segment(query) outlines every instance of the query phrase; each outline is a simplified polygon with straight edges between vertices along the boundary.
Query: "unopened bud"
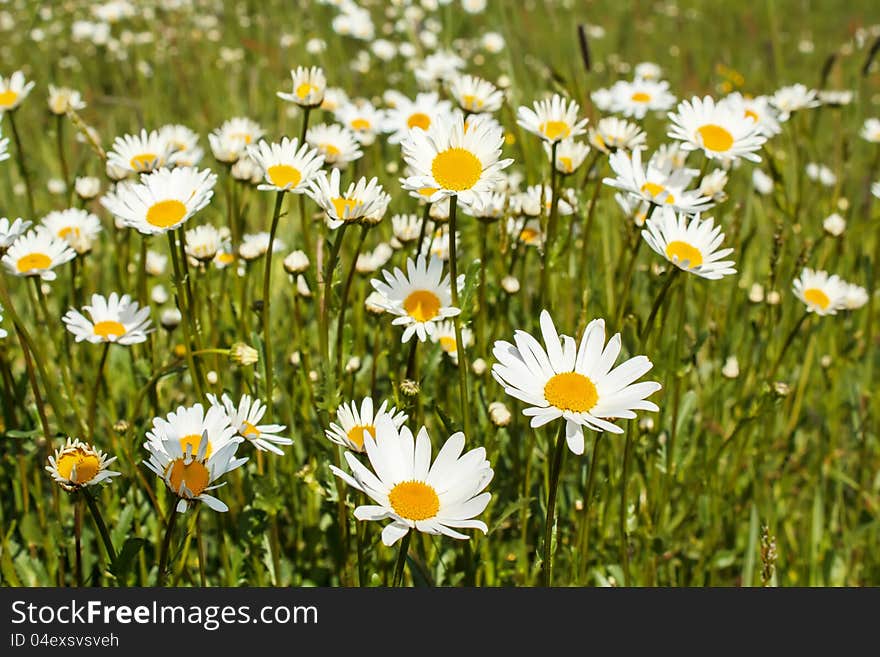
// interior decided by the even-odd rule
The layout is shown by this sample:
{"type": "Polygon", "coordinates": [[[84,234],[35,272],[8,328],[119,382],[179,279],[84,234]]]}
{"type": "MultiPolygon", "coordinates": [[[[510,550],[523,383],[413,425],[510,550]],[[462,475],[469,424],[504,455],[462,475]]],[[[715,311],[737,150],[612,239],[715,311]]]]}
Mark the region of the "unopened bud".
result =
{"type": "Polygon", "coordinates": [[[503,402],[496,401],[489,404],[488,410],[491,421],[498,427],[505,427],[510,423],[512,416],[509,410],[503,402]]]}

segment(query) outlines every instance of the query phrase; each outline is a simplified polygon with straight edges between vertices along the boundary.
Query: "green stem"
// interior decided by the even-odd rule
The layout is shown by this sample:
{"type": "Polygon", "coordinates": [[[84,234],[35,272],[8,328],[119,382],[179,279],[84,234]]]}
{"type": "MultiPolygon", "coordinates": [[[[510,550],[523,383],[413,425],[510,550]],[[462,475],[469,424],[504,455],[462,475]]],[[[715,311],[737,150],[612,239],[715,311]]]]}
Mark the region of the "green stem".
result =
{"type": "Polygon", "coordinates": [[[604,433],[597,433],[595,438],[592,457],[589,469],[588,479],[584,499],[584,506],[583,513],[579,535],[580,537],[581,578],[586,574],[588,558],[589,540],[591,502],[595,485],[597,467],[599,462],[600,450],[604,433]]]}
{"type": "Polygon", "coordinates": [[[206,559],[204,543],[203,541],[201,523],[199,510],[197,513],[195,521],[196,525],[196,532],[197,550],[200,586],[205,587],[207,586],[206,570],[206,559]]]}
{"type": "Polygon", "coordinates": [[[644,346],[652,330],[655,318],[666,296],[669,289],[681,270],[673,265],[670,273],[668,274],[664,283],[657,295],[653,304],[647,320],[641,331],[640,338],[640,343],[644,346]]]}
{"type": "MultiPolygon", "coordinates": [[[[197,395],[200,400],[204,398],[201,380],[201,371],[194,360],[188,318],[184,317],[180,324],[184,334],[184,346],[186,359],[197,395]]],[[[187,314],[190,310],[186,303],[186,296],[178,259],[175,238],[173,231],[166,232],[168,238],[174,274],[174,282],[177,290],[178,304],[182,313],[187,314]]]]}
{"type": "Polygon", "coordinates": [[[556,220],[558,213],[558,203],[556,158],[559,141],[552,143],[551,152],[551,202],[545,237],[543,244],[542,261],[540,280],[540,302],[542,309],[547,302],[547,289],[549,285],[549,274],[550,258],[556,230],[556,220]]]}
{"type": "Polygon", "coordinates": [[[66,158],[64,144],[63,132],[65,115],[57,115],[56,143],[63,181],[65,185],[65,192],[68,199],[70,198],[71,186],[71,181],[69,173],[69,169],[66,158]]]}
{"type": "Polygon", "coordinates": [[[358,242],[341,292],[340,303],[340,308],[337,320],[336,347],[336,368],[337,378],[341,377],[341,372],[343,357],[343,346],[344,324],[347,307],[347,302],[355,272],[357,261],[363,247],[367,233],[371,225],[365,223],[362,227],[358,242]]]}
{"type": "Polygon", "coordinates": [[[401,587],[403,580],[403,575],[411,537],[414,530],[410,529],[403,537],[400,544],[398,556],[395,567],[392,584],[393,587],[401,587]]]}
{"type": "MultiPolygon", "coordinates": [[[[461,312],[453,317],[453,322],[457,348],[460,406],[465,436],[471,436],[470,404],[468,398],[468,372],[469,368],[462,338],[461,323],[461,312]]],[[[450,254],[451,298],[453,306],[462,310],[459,301],[456,241],[457,196],[450,196],[450,216],[449,220],[450,254]]]]}
{"type": "Polygon", "coordinates": [[[790,346],[799,330],[808,317],[810,312],[804,312],[792,328],[787,336],[780,352],[769,372],[767,379],[772,382],[772,380],[790,346]]]}
{"type": "Polygon", "coordinates": [[[170,494],[171,505],[168,514],[163,543],[161,548],[157,575],[156,586],[163,586],[166,578],[166,571],[172,537],[176,520],[178,514],[176,508],[178,501],[176,495],[170,494]]]}
{"type": "Polygon", "coordinates": [[[110,535],[96,501],[88,488],[84,488],[83,492],[86,502],[103,542],[109,560],[111,564],[115,562],[117,557],[110,535]]]}
{"type": "Polygon", "coordinates": [[[100,386],[102,380],[103,372],[111,343],[106,341],[103,346],[94,385],[89,399],[87,428],[88,432],[88,441],[92,442],[95,432],[95,425],[97,398],[100,386]]]}
{"type": "Polygon", "coordinates": [[[83,587],[83,581],[82,546],[82,501],[75,496],[73,500],[74,510],[74,525],[75,547],[75,578],[77,587],[83,587]]]}
{"type": "Polygon", "coordinates": [[[273,406],[273,387],[274,383],[273,370],[273,355],[271,343],[270,318],[270,292],[271,268],[274,242],[283,203],[286,192],[280,190],[276,195],[267,253],[266,254],[263,287],[263,302],[262,313],[264,352],[264,362],[266,378],[266,396],[267,422],[271,418],[273,406]]]}
{"type": "Polygon", "coordinates": [[[623,586],[629,586],[630,581],[629,560],[629,554],[627,542],[626,522],[627,518],[627,505],[626,501],[628,480],[633,446],[632,430],[634,421],[630,420],[627,428],[624,453],[623,470],[621,480],[619,517],[620,558],[623,570],[624,579],[623,586]]]}
{"type": "Polygon", "coordinates": [[[16,109],[7,113],[11,129],[16,146],[16,159],[20,174],[25,185],[29,213],[29,217],[34,218],[36,217],[32,185],[21,140],[15,120],[16,109]]]}
{"type": "Polygon", "coordinates": [[[417,259],[420,254],[421,254],[428,223],[430,222],[430,213],[431,203],[426,203],[423,212],[419,236],[416,242],[416,246],[415,250],[414,259],[417,259]]]}
{"type": "Polygon", "coordinates": [[[552,581],[552,559],[553,555],[552,544],[552,532],[554,523],[558,486],[565,449],[565,428],[568,421],[560,418],[552,459],[549,482],[543,549],[542,574],[542,586],[549,587],[552,581]]]}
{"type": "MultiPolygon", "coordinates": [[[[304,250],[311,258],[312,254],[312,244],[310,234],[310,223],[305,210],[305,194],[299,194],[299,211],[301,223],[304,250]]],[[[303,109],[303,120],[299,142],[300,146],[305,143],[309,120],[312,108],[307,107],[303,109]]]]}

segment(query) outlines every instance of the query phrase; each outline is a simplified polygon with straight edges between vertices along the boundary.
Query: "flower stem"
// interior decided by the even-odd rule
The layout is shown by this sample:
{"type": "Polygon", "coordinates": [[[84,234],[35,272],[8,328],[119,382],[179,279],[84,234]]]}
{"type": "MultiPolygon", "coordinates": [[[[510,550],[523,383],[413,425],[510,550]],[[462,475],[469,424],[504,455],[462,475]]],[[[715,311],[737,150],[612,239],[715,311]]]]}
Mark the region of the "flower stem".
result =
{"type": "Polygon", "coordinates": [[[579,547],[581,568],[580,570],[581,579],[586,575],[587,569],[589,541],[591,502],[595,485],[597,467],[599,462],[600,450],[604,433],[597,433],[594,443],[592,457],[589,467],[589,471],[587,484],[583,502],[584,506],[579,535],[579,547]]]}
{"type": "Polygon", "coordinates": [[[792,328],[786,338],[781,350],[769,372],[767,379],[772,382],[772,380],[778,369],[787,351],[801,327],[808,317],[810,312],[804,312],[792,328]]]}
{"type": "Polygon", "coordinates": [[[430,222],[430,213],[431,203],[426,203],[423,212],[419,236],[416,242],[416,246],[415,250],[414,259],[418,258],[422,251],[424,241],[428,223],[430,222]]]}
{"type": "MultiPolygon", "coordinates": [[[[471,436],[470,406],[468,398],[468,364],[461,331],[461,313],[452,316],[458,356],[458,367],[460,406],[465,436],[471,436]]],[[[457,196],[453,194],[450,198],[449,228],[451,293],[452,306],[461,309],[459,299],[457,266],[456,235],[457,196]]]]}
{"type": "Polygon", "coordinates": [[[485,222],[481,222],[479,227],[480,251],[480,276],[478,293],[479,299],[479,311],[477,317],[477,339],[480,356],[485,356],[488,350],[486,325],[488,312],[486,274],[488,266],[487,257],[488,259],[488,224],[485,222]]]}
{"type": "Polygon", "coordinates": [[[76,584],[79,588],[83,586],[82,542],[82,502],[77,495],[73,498],[74,512],[74,526],[75,548],[75,576],[76,584]]]}
{"type": "Polygon", "coordinates": [[[663,302],[667,295],[669,289],[681,270],[677,267],[673,267],[657,295],[653,304],[647,320],[641,331],[640,338],[641,345],[644,346],[652,330],[655,318],[663,302]]]}
{"type": "Polygon", "coordinates": [[[404,569],[410,541],[413,531],[411,528],[403,537],[400,544],[398,556],[395,567],[392,584],[393,587],[398,587],[402,586],[404,569]]]}
{"type": "Polygon", "coordinates": [[[551,152],[551,203],[547,225],[544,237],[540,281],[540,302],[542,309],[547,302],[547,289],[549,285],[549,272],[550,258],[556,230],[556,220],[558,212],[557,174],[556,165],[557,150],[559,142],[557,141],[552,143],[551,152]]]}
{"type": "MultiPolygon", "coordinates": [[[[184,333],[184,343],[187,365],[190,371],[195,389],[199,400],[204,397],[201,380],[201,371],[198,367],[193,356],[189,322],[188,317],[184,317],[180,324],[184,333]]],[[[177,291],[178,303],[182,313],[188,314],[191,310],[186,303],[186,296],[176,248],[175,237],[173,231],[168,231],[167,234],[174,273],[174,281],[177,291]]]]}
{"type": "Polygon", "coordinates": [[[628,587],[630,582],[629,565],[629,555],[627,541],[626,523],[627,517],[627,506],[626,502],[627,488],[633,445],[633,439],[632,435],[633,421],[629,420],[627,429],[624,452],[623,470],[621,480],[619,517],[620,557],[624,578],[623,585],[628,587]]]}
{"type": "Polygon", "coordinates": [[[550,587],[552,579],[552,532],[554,524],[558,486],[565,449],[565,429],[567,421],[560,419],[552,459],[549,482],[543,549],[542,574],[542,586],[550,587]]]}
{"type": "MultiPolygon", "coordinates": [[[[301,223],[304,250],[311,258],[312,254],[312,247],[309,222],[305,209],[305,194],[299,194],[299,211],[301,223]]],[[[299,144],[300,148],[306,141],[309,120],[312,108],[306,106],[303,110],[303,119],[299,144]]]]}
{"type": "Polygon", "coordinates": [[[26,160],[21,140],[15,120],[16,111],[14,110],[7,113],[9,120],[10,126],[16,146],[16,159],[20,174],[25,186],[30,219],[36,217],[32,186],[29,171],[26,165],[26,160]]]}
{"type": "Polygon", "coordinates": [[[89,399],[87,428],[88,432],[88,441],[92,442],[95,432],[95,425],[97,398],[99,390],[102,380],[103,372],[111,343],[106,341],[103,346],[94,385],[89,399]]]}
{"type": "Polygon", "coordinates": [[[163,586],[166,578],[166,571],[170,549],[170,545],[176,520],[178,514],[176,508],[178,501],[175,495],[171,495],[171,504],[166,525],[164,538],[160,554],[157,576],[156,586],[163,586]]]}
{"type": "Polygon", "coordinates": [[[207,586],[206,570],[206,559],[204,543],[203,541],[201,523],[199,509],[196,513],[196,520],[195,518],[198,563],[200,583],[200,586],[205,587],[207,586]]]}
{"type": "Polygon", "coordinates": [[[83,495],[86,501],[87,505],[101,537],[109,560],[111,564],[115,562],[117,557],[110,535],[96,501],[92,495],[88,488],[83,488],[83,495]]]}
{"type": "Polygon", "coordinates": [[[267,421],[271,418],[273,407],[273,386],[274,382],[273,371],[273,354],[271,345],[270,316],[270,293],[271,267],[274,241],[286,192],[280,190],[276,195],[267,253],[266,254],[263,287],[263,305],[262,310],[264,361],[266,380],[266,397],[267,421]]]}
{"type": "Polygon", "coordinates": [[[367,233],[370,227],[370,224],[363,224],[358,242],[341,292],[340,301],[340,308],[337,321],[336,348],[336,365],[337,379],[341,375],[341,371],[343,358],[343,345],[344,323],[347,306],[347,302],[352,282],[355,274],[357,261],[363,247],[367,233]]]}
{"type": "Polygon", "coordinates": [[[65,192],[69,200],[70,197],[70,190],[71,182],[69,173],[69,169],[66,158],[64,146],[64,115],[57,115],[56,144],[62,176],[63,181],[65,185],[65,192]]]}
{"type": "Polygon", "coordinates": [[[325,364],[330,362],[329,316],[330,296],[332,289],[332,281],[344,235],[349,224],[344,222],[337,232],[337,239],[333,242],[320,284],[319,334],[320,352],[325,364]]]}

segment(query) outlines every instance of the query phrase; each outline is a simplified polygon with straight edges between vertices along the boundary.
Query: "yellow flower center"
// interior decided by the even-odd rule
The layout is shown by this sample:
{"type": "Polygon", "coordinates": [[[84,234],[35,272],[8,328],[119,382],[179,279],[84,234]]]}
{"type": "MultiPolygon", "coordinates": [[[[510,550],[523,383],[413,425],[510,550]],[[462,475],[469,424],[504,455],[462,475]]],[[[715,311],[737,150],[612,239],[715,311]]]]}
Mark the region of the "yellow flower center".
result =
{"type": "Polygon", "coordinates": [[[172,489],[176,493],[180,490],[182,484],[191,492],[193,497],[199,496],[208,486],[210,479],[210,474],[206,466],[201,462],[194,460],[187,465],[183,459],[177,459],[170,464],[166,473],[172,489]]]}
{"type": "Polygon", "coordinates": [[[217,261],[221,264],[228,265],[234,262],[235,258],[234,254],[230,253],[222,252],[217,255],[217,261]]]}
{"type": "Polygon", "coordinates": [[[539,232],[532,228],[524,228],[520,233],[520,240],[527,244],[532,244],[537,242],[539,237],[539,232]]]}
{"type": "MultiPolygon", "coordinates": [[[[650,195],[653,200],[668,190],[662,185],[651,182],[645,182],[639,190],[650,195]]],[[[674,203],[674,198],[672,194],[667,193],[665,200],[666,203],[674,203]]]]}
{"type": "Polygon", "coordinates": [[[555,375],[549,379],[544,388],[544,396],[549,403],[558,409],[576,412],[588,412],[598,403],[598,393],[594,384],[587,376],[574,372],[567,372],[555,375]]]}
{"type": "Polygon", "coordinates": [[[426,130],[431,126],[431,118],[426,114],[419,112],[411,114],[407,120],[407,126],[410,128],[418,128],[426,130]]]}
{"type": "Polygon", "coordinates": [[[250,144],[252,140],[252,136],[250,133],[242,132],[235,133],[230,133],[229,137],[233,140],[241,140],[245,142],[245,144],[250,144]]]}
{"type": "Polygon", "coordinates": [[[431,320],[439,314],[441,303],[439,298],[434,292],[427,290],[416,290],[409,294],[404,301],[403,306],[408,315],[418,322],[425,322],[431,320]]]}
{"type": "Polygon", "coordinates": [[[357,131],[365,131],[371,129],[371,123],[367,119],[361,118],[357,118],[351,121],[351,128],[357,131]]]}
{"type": "MultiPolygon", "coordinates": [[[[197,456],[202,437],[200,434],[190,434],[182,437],[180,440],[181,450],[185,455],[190,447],[192,456],[197,456]]],[[[208,441],[204,457],[207,458],[211,455],[212,449],[210,441],[208,441]]]]}
{"type": "Polygon", "coordinates": [[[462,95],[461,103],[464,109],[471,111],[475,111],[480,109],[484,104],[483,100],[478,98],[474,95],[470,94],[462,95]]]}
{"type": "Polygon", "coordinates": [[[430,197],[438,191],[440,191],[436,188],[426,187],[424,188],[420,188],[417,193],[421,196],[428,198],[430,197]]]}
{"type": "Polygon", "coordinates": [[[333,144],[329,143],[323,143],[318,145],[319,150],[330,160],[333,161],[341,155],[341,150],[333,144]]]}
{"type": "Polygon", "coordinates": [[[372,425],[356,425],[347,432],[347,438],[356,446],[359,451],[363,451],[364,443],[364,437],[365,431],[369,433],[371,437],[375,439],[376,433],[375,427],[372,425]]]}
{"type": "Polygon", "coordinates": [[[151,153],[144,153],[142,154],[138,154],[131,158],[130,163],[131,168],[136,171],[140,171],[146,169],[151,168],[153,164],[157,159],[158,155],[151,153]]]}
{"type": "Polygon", "coordinates": [[[336,215],[340,220],[350,218],[353,214],[358,203],[358,199],[347,199],[339,197],[332,200],[336,215]],[[348,217],[346,217],[346,209],[348,212],[348,217]]]}
{"type": "Polygon", "coordinates": [[[432,173],[434,178],[443,189],[454,191],[462,191],[470,189],[478,182],[482,174],[483,169],[481,161],[471,152],[463,148],[454,147],[439,153],[434,157],[432,164],[432,173]]]}
{"type": "Polygon", "coordinates": [[[452,354],[457,352],[457,345],[456,340],[454,336],[444,336],[439,338],[439,342],[443,351],[452,354]]]}
{"type": "Polygon", "coordinates": [[[422,482],[416,481],[406,481],[396,485],[389,493],[389,502],[396,514],[405,519],[415,521],[425,520],[436,516],[440,507],[439,498],[434,488],[422,482]]]}
{"type": "Polygon", "coordinates": [[[156,202],[147,210],[146,219],[147,223],[159,228],[168,228],[177,224],[182,220],[186,213],[187,209],[184,203],[175,199],[156,202]]]}
{"type": "Polygon", "coordinates": [[[306,99],[310,94],[317,91],[317,87],[307,82],[297,85],[295,92],[296,96],[302,100],[306,99]]]}
{"type": "Polygon", "coordinates": [[[820,309],[825,310],[830,306],[830,299],[825,292],[818,288],[809,288],[803,291],[804,298],[808,304],[818,306],[820,309]]]}
{"type": "Polygon", "coordinates": [[[80,237],[80,231],[78,227],[72,226],[68,226],[61,228],[58,232],[58,237],[64,239],[72,233],[76,237],[80,237]]]}
{"type": "Polygon", "coordinates": [[[25,273],[36,270],[48,269],[51,265],[52,262],[50,257],[42,253],[31,253],[20,258],[16,264],[19,273],[25,273]]]}
{"type": "Polygon", "coordinates": [[[572,158],[563,156],[561,157],[557,157],[557,164],[561,170],[567,173],[571,173],[573,170],[573,163],[572,158]]]}
{"type": "Polygon", "coordinates": [[[0,107],[11,107],[15,103],[18,98],[19,94],[12,90],[8,89],[0,93],[0,107]]]}
{"type": "Polygon", "coordinates": [[[750,118],[757,123],[759,121],[759,117],[757,113],[750,109],[746,109],[744,112],[744,116],[747,118],[750,118]]]}
{"type": "Polygon", "coordinates": [[[242,436],[246,438],[258,438],[261,434],[257,427],[249,422],[245,421],[243,424],[243,429],[241,432],[242,436]]]}
{"type": "Polygon", "coordinates": [[[571,130],[568,124],[563,121],[547,121],[539,125],[539,131],[551,141],[556,141],[567,138],[570,134],[571,130]]]}
{"type": "Polygon", "coordinates": [[[59,457],[57,461],[57,470],[60,476],[65,479],[80,484],[90,481],[97,475],[100,470],[100,458],[94,453],[78,447],[63,452],[59,457]]]}
{"type": "Polygon", "coordinates": [[[300,182],[302,178],[300,171],[290,165],[281,164],[268,167],[267,174],[269,181],[275,186],[281,188],[295,188],[300,182]]]}
{"type": "Polygon", "coordinates": [[[726,152],[733,146],[734,139],[731,133],[723,127],[713,124],[707,124],[700,127],[697,131],[702,141],[703,146],[709,150],[717,152],[726,152]]]}
{"type": "Polygon", "coordinates": [[[687,263],[687,268],[690,269],[700,266],[703,262],[703,258],[701,252],[696,248],[685,242],[676,240],[668,243],[666,249],[666,255],[670,260],[679,264],[687,263]]]}
{"type": "Polygon", "coordinates": [[[97,322],[94,326],[94,334],[108,340],[110,336],[120,337],[126,334],[126,329],[120,322],[109,320],[97,322]]]}
{"type": "Polygon", "coordinates": [[[645,103],[650,102],[651,98],[650,94],[643,92],[636,92],[632,94],[631,99],[634,102],[645,103]]]}

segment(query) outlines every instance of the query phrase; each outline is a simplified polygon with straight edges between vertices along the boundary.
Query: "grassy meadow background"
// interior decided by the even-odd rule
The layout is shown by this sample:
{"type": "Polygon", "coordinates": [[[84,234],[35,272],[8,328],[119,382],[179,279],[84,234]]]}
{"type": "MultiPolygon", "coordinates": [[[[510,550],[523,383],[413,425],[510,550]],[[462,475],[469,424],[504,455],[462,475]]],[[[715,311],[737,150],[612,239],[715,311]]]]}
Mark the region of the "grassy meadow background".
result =
{"type": "MultiPolygon", "coordinates": [[[[581,271],[582,230],[553,263],[549,308],[560,331],[577,337],[591,318],[605,317],[609,335],[622,332],[624,356],[645,353],[655,364],[647,377],[664,385],[652,398],[662,409],[625,424],[634,446],[623,515],[620,511],[624,436],[604,435],[593,467],[597,434],[587,431],[585,456],[565,455],[559,494],[553,582],[559,585],[880,585],[880,416],[877,283],[880,263],[880,202],[869,195],[870,182],[879,179],[880,146],[858,138],[864,119],[880,115],[880,62],[861,70],[880,31],[880,8],[870,1],[674,2],[551,2],[491,0],[483,14],[465,14],[457,1],[426,14],[441,23],[438,41],[467,59],[466,72],[506,84],[507,102],[497,116],[509,134],[504,151],[530,185],[548,180],[548,164],[539,140],[516,127],[515,110],[552,91],[572,96],[593,125],[599,118],[588,93],[632,75],[631,66],[646,60],[659,64],[678,99],[740,91],[758,96],[790,83],[855,92],[851,104],[797,114],[799,139],[789,125],[764,147],[778,167],[776,197],[754,193],[750,174],[758,166],[746,162],[731,171],[726,200],[710,212],[723,227],[739,274],[716,281],[682,276],[642,352],[637,335],[663,282],[664,261],[646,247],[639,249],[629,293],[622,295],[626,267],[640,236],[614,201],[614,190],[602,185],[588,235],[586,267],[581,271]],[[804,308],[790,287],[804,266],[827,270],[868,288],[872,301],[861,310],[807,319],[770,380],[771,368],[804,308]],[[838,177],[832,188],[802,178],[806,162],[825,163],[838,177]],[[835,211],[848,222],[840,238],[824,234],[821,221],[835,211]],[[500,32],[507,44],[497,55],[479,47],[486,31],[500,32]],[[578,45],[577,24],[588,25],[591,71],[587,71],[578,45]],[[782,194],[799,197],[798,216],[785,211],[782,194]],[[720,371],[731,355],[739,361],[736,379],[720,371]],[[749,301],[752,284],[763,286],[763,301],[749,301]],[[596,478],[592,500],[583,499],[590,474],[596,478]]],[[[113,47],[72,39],[73,21],[90,19],[90,2],[11,2],[0,3],[0,75],[20,69],[37,85],[15,116],[36,193],[36,216],[29,216],[14,157],[0,164],[0,215],[35,220],[79,201],[47,190],[48,181],[61,176],[56,139],[59,124],[45,106],[49,83],[79,89],[88,105],[80,114],[108,148],[115,136],[179,122],[201,133],[206,165],[219,175],[213,201],[186,225],[225,225],[230,211],[243,211],[249,231],[268,230],[275,195],[235,182],[211,156],[206,135],[228,118],[246,115],[263,125],[270,141],[299,134],[302,117],[274,94],[289,89],[291,67],[322,65],[330,85],[380,104],[387,88],[415,96],[414,60],[361,57],[365,71],[350,65],[370,45],[332,32],[333,7],[302,1],[138,3],[139,14],[112,24],[113,47]],[[327,42],[323,53],[306,52],[313,37],[327,42]]],[[[294,199],[277,232],[285,247],[273,260],[272,299],[276,395],[273,416],[295,441],[283,457],[266,454],[225,477],[228,514],[195,509],[179,519],[168,584],[199,585],[198,550],[203,550],[208,585],[388,585],[398,551],[382,546],[376,523],[338,522],[336,483],[329,470],[337,449],[324,436],[326,413],[344,400],[387,399],[428,425],[436,449],[459,425],[455,367],[433,342],[419,345],[420,395],[409,399],[399,390],[408,350],[389,317],[369,314],[363,306],[375,273],[355,274],[342,359],[359,358],[333,390],[313,382],[304,364],[317,360],[316,299],[299,296],[280,260],[301,243],[294,199]],[[364,545],[360,570],[353,555],[358,540],[364,545]]],[[[104,231],[73,282],[65,264],[41,308],[28,281],[3,274],[18,313],[47,353],[50,385],[65,411],[49,407],[51,435],[45,436],[9,315],[3,312],[0,472],[0,576],[4,585],[47,586],[73,583],[74,505],[43,469],[49,453],[77,430],[70,406],[86,404],[102,349],[72,340],[60,320],[76,293],[136,292],[140,236],[116,228],[96,199],[85,206],[102,218],[104,231]]],[[[151,347],[112,348],[99,397],[93,443],[115,457],[122,475],[97,493],[114,544],[126,562],[111,570],[90,517],[83,524],[86,583],[111,586],[154,584],[169,492],[142,464],[144,435],[155,416],[198,401],[177,346],[183,337],[157,325],[169,302],[153,305],[151,347]]],[[[417,585],[529,586],[538,583],[553,426],[535,430],[487,370],[470,376],[475,427],[466,447],[485,446],[495,474],[484,519],[491,531],[465,542],[416,534],[406,580],[417,585]],[[507,427],[495,426],[487,411],[492,401],[503,401],[513,416],[507,427]]],[[[491,342],[537,326],[539,258],[532,248],[514,267],[521,291],[510,295],[499,285],[512,263],[503,221],[492,225],[486,262],[488,335],[467,353],[492,365],[491,342]]],[[[226,293],[235,272],[210,268],[195,277],[207,347],[226,348],[239,341],[259,348],[262,261],[251,263],[241,296],[226,293]]],[[[400,150],[380,137],[353,166],[358,175],[378,176],[393,199],[385,220],[367,234],[367,250],[391,239],[390,215],[421,210],[399,186],[400,150]]],[[[202,361],[218,377],[210,392],[262,393],[263,363],[245,367],[217,354],[202,361]]],[[[72,173],[105,179],[103,163],[64,120],[62,138],[72,173]]],[[[467,299],[474,305],[480,247],[478,222],[460,216],[462,271],[468,274],[467,299]]],[[[597,180],[611,173],[604,156],[586,181],[582,170],[564,182],[578,193],[577,211],[560,226],[581,226],[597,180]]],[[[394,3],[361,2],[372,10],[378,34],[392,41],[409,40],[418,32],[381,34],[394,3]]],[[[650,152],[667,141],[665,116],[642,120],[650,152]]],[[[356,240],[349,234],[335,281],[348,271],[356,240]]],[[[168,272],[147,282],[174,290],[168,272]]],[[[403,266],[408,246],[387,265],[403,266]]],[[[150,247],[164,253],[168,245],[156,237],[150,247]]]]}

